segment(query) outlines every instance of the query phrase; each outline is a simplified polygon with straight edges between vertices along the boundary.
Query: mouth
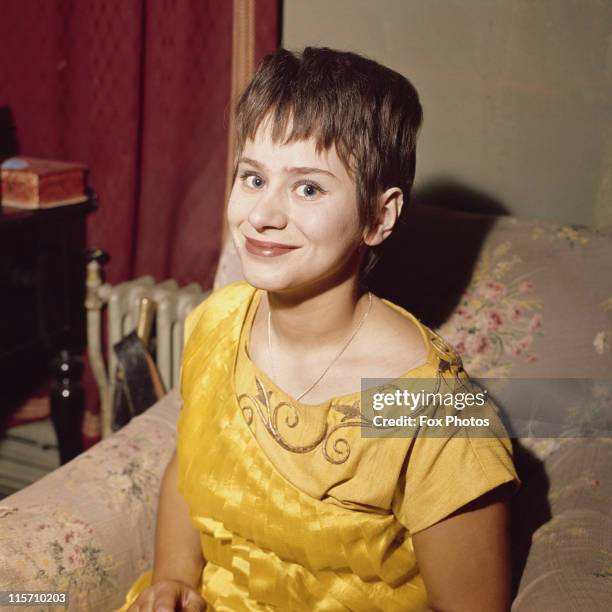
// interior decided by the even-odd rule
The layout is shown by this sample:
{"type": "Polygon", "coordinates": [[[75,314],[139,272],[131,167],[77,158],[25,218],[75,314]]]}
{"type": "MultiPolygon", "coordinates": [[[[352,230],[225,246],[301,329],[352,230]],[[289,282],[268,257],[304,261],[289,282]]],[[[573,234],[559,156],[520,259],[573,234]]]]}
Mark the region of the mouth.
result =
{"type": "Polygon", "coordinates": [[[274,257],[286,254],[293,250],[294,250],[300,247],[272,242],[268,242],[260,241],[245,237],[245,247],[248,252],[254,255],[265,257],[274,257]]]}

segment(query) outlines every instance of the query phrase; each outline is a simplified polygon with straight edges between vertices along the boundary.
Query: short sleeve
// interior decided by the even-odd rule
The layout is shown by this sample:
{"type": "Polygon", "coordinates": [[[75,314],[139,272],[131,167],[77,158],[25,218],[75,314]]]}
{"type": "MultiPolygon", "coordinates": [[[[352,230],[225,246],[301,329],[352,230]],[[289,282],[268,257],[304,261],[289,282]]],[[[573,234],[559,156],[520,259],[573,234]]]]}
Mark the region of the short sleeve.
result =
{"type": "Polygon", "coordinates": [[[458,428],[450,437],[434,437],[423,431],[417,436],[409,448],[393,503],[393,511],[399,521],[412,533],[422,530],[445,518],[466,504],[505,483],[512,483],[511,494],[515,493],[521,484],[514,465],[511,440],[506,436],[493,434],[501,431],[505,432],[491,403],[487,401],[488,407],[487,412],[496,423],[489,436],[471,435],[468,429],[458,428]]]}
{"type": "Polygon", "coordinates": [[[520,482],[513,463],[510,442],[507,438],[495,440],[465,437],[455,437],[450,439],[430,438],[418,438],[411,448],[406,465],[405,482],[394,511],[399,521],[412,533],[425,529],[448,516],[461,507],[500,485],[506,483],[513,483],[513,493],[519,488],[520,482]]]}

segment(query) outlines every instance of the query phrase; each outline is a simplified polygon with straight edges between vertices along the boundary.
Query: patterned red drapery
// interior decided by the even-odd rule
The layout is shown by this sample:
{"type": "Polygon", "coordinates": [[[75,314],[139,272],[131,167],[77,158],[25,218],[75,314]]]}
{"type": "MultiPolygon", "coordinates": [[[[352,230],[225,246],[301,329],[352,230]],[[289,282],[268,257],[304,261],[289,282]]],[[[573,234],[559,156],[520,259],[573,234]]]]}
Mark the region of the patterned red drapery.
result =
{"type": "MultiPolygon", "coordinates": [[[[88,244],[106,250],[112,258],[106,267],[106,279],[112,283],[149,273],[159,281],[172,276],[182,284],[196,280],[206,287],[211,286],[220,247],[225,193],[230,96],[232,77],[232,37],[234,9],[246,1],[184,0],[180,2],[43,0],[39,2],[0,0],[0,107],[8,108],[16,131],[17,154],[85,162],[90,168],[90,184],[99,194],[100,208],[88,218],[88,244]]],[[[276,47],[278,43],[278,0],[246,0],[251,6],[254,62],[276,47]]],[[[99,438],[96,418],[97,400],[91,375],[87,367],[85,380],[88,402],[83,434],[86,448],[99,438]]]]}

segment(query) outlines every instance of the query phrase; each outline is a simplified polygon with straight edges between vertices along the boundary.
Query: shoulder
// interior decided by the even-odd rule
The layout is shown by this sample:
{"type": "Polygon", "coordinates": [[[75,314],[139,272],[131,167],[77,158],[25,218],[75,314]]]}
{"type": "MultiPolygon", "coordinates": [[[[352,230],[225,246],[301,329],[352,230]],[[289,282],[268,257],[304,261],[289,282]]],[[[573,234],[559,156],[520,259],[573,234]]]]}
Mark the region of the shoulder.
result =
{"type": "MultiPolygon", "coordinates": [[[[420,363],[419,372],[422,368],[425,374],[435,376],[439,374],[451,377],[465,375],[462,358],[456,349],[447,341],[435,331],[426,325],[416,316],[393,302],[383,299],[386,306],[384,310],[388,329],[392,333],[385,336],[385,347],[387,351],[391,346],[397,355],[412,353],[415,358],[414,363],[420,363]]],[[[384,334],[378,336],[379,341],[384,334]]]]}
{"type": "Polygon", "coordinates": [[[244,281],[237,281],[212,292],[195,308],[185,317],[184,338],[185,345],[192,332],[200,321],[206,320],[213,326],[217,324],[220,320],[225,318],[251,298],[257,289],[244,281]]]}

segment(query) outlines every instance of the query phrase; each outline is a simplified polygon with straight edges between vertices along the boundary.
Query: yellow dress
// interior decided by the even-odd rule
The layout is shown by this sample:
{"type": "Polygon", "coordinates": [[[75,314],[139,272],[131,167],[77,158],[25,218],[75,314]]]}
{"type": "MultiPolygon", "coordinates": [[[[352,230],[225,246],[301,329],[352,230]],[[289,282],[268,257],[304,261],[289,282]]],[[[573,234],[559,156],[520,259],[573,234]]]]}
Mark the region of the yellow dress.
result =
{"type": "MultiPolygon", "coordinates": [[[[511,444],[507,437],[397,438],[366,438],[361,436],[360,392],[336,397],[316,406],[300,404],[283,392],[249,360],[247,344],[252,321],[262,292],[241,281],[215,292],[188,316],[185,329],[186,340],[181,373],[182,409],[177,423],[178,487],[189,506],[192,524],[199,530],[205,565],[198,588],[210,611],[399,612],[417,609],[428,600],[414,553],[411,535],[430,526],[467,503],[503,483],[520,484],[512,460],[511,444]]],[[[404,374],[401,378],[453,378],[463,376],[456,353],[438,336],[401,307],[386,301],[390,306],[417,324],[429,350],[426,363],[404,374]]],[[[150,582],[150,569],[131,586],[121,611],[125,611],[150,582]]],[[[492,407],[487,416],[498,419],[492,407]]]]}

